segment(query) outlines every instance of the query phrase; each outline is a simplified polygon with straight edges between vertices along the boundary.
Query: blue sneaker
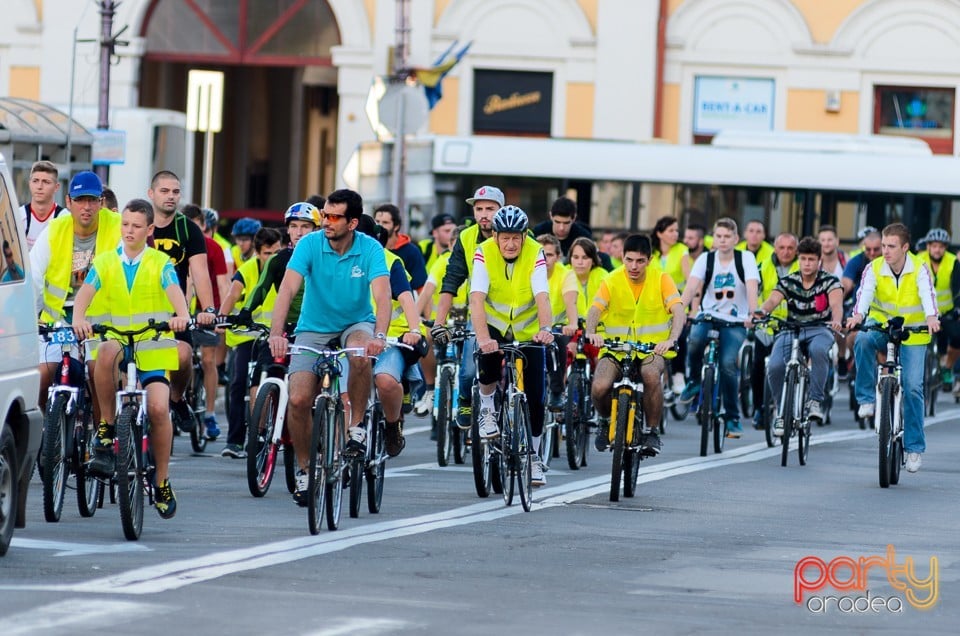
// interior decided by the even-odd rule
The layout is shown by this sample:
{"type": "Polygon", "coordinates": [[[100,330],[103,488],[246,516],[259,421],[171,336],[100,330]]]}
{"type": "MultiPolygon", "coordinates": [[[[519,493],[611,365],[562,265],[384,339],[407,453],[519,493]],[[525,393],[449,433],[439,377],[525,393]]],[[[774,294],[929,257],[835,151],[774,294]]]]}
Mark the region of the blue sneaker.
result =
{"type": "Polygon", "coordinates": [[[690,380],[685,387],[679,397],[679,401],[683,403],[690,403],[696,398],[699,393],[701,385],[699,381],[690,380]]]}
{"type": "Polygon", "coordinates": [[[204,419],[204,423],[206,431],[206,439],[210,441],[215,441],[219,436],[221,432],[218,426],[215,416],[206,416],[204,419]]]}
{"type": "Polygon", "coordinates": [[[741,436],[743,431],[739,419],[732,419],[726,421],[726,437],[732,439],[739,439],[741,436]]]}

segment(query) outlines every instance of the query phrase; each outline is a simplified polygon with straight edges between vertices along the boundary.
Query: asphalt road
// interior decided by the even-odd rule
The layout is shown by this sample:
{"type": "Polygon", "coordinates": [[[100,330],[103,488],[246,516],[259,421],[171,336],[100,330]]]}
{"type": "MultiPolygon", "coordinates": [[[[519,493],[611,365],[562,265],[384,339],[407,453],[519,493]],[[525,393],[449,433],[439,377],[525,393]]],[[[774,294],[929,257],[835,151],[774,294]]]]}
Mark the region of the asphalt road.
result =
{"type": "Polygon", "coordinates": [[[761,432],[750,430],[739,440],[728,440],[723,454],[697,457],[698,433],[692,418],[680,423],[668,418],[663,454],[642,464],[637,498],[608,501],[610,456],[590,450],[588,467],[571,472],[563,457],[555,459],[530,514],[496,496],[477,498],[469,465],[439,468],[423,419],[409,421],[407,449],[389,464],[381,514],[349,519],[345,505],[340,530],[309,535],[305,510],[294,506],[279,474],[266,498],[254,500],[246,489],[244,462],[218,457],[223,443],[212,443],[207,456],[192,456],[187,438],[179,437],[171,470],[180,505],[177,517],[167,522],[148,509],[140,542],[124,541],[116,505],[107,504],[90,519],[81,519],[70,491],[60,523],[44,523],[39,482],[31,485],[27,528],[17,530],[9,553],[0,562],[0,635],[136,633],[149,634],[277,633],[313,635],[416,633],[490,634],[705,633],[956,633],[960,622],[960,544],[957,540],[960,439],[958,406],[942,395],[938,417],[929,419],[922,471],[885,490],[878,487],[875,434],[857,429],[849,412],[837,409],[833,425],[816,429],[808,465],[780,467],[779,448],[767,449],[761,432]],[[794,602],[796,566],[810,556],[802,573],[801,603],[794,602]],[[914,581],[903,584],[905,558],[912,557],[914,581]],[[858,583],[860,557],[876,557],[858,583]]]}

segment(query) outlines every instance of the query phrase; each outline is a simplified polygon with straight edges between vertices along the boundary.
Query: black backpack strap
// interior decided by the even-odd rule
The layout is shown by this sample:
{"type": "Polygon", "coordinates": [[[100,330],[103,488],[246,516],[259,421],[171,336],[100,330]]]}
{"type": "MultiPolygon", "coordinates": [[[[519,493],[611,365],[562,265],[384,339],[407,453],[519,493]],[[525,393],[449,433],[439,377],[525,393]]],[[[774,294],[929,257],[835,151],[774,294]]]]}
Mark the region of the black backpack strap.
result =
{"type": "MultiPolygon", "coordinates": [[[[704,289],[712,281],[713,277],[716,253],[712,251],[707,253],[706,272],[705,270],[704,289]]],[[[736,272],[741,282],[745,284],[745,270],[743,262],[743,251],[735,248],[734,253],[734,261],[736,272]]]]}
{"type": "Polygon", "coordinates": [[[30,208],[30,203],[21,205],[21,208],[24,212],[26,217],[25,225],[25,229],[24,231],[25,235],[29,234],[30,226],[31,228],[32,214],[30,208]]]}
{"type": "Polygon", "coordinates": [[[734,250],[734,256],[735,268],[741,282],[745,284],[745,271],[743,263],[743,252],[740,250],[734,250]]]}
{"type": "Polygon", "coordinates": [[[703,288],[704,292],[711,281],[712,281],[715,263],[715,252],[711,251],[707,253],[705,276],[703,283],[703,288]]]}

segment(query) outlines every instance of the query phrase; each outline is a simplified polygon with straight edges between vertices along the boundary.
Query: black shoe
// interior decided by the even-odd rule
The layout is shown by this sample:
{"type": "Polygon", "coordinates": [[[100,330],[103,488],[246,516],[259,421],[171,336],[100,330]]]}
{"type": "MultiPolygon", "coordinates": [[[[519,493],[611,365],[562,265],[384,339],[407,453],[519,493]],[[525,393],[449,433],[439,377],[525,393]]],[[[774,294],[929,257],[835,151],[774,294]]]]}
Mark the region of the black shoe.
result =
{"type": "Polygon", "coordinates": [[[219,386],[227,386],[229,383],[229,379],[224,365],[217,365],[218,383],[219,386]]]}
{"type": "Polygon", "coordinates": [[[610,425],[609,421],[601,419],[598,424],[595,436],[595,447],[597,451],[604,452],[608,450],[609,446],[609,429],[610,425]]]}
{"type": "Polygon", "coordinates": [[[385,428],[385,448],[389,457],[396,457],[401,453],[405,446],[405,439],[402,433],[401,422],[391,423],[387,422],[385,428]]]}
{"type": "Polygon", "coordinates": [[[559,392],[555,393],[551,391],[548,403],[548,409],[552,411],[558,412],[563,410],[563,394],[559,392]]]}
{"type": "Polygon", "coordinates": [[[348,428],[349,439],[344,447],[343,455],[347,457],[352,457],[363,456],[366,451],[366,429],[359,426],[348,428]]]}
{"type": "Polygon", "coordinates": [[[169,400],[170,408],[179,429],[185,433],[189,433],[194,430],[196,423],[193,412],[185,401],[182,399],[176,402],[169,400]]]}
{"type": "Polygon", "coordinates": [[[115,471],[115,457],[112,446],[112,439],[111,445],[102,447],[95,447],[91,458],[87,465],[87,470],[92,476],[107,479],[111,478],[115,471]]]}
{"type": "Polygon", "coordinates": [[[296,483],[295,490],[293,494],[293,498],[296,504],[301,507],[307,507],[309,502],[309,482],[307,472],[301,469],[297,471],[295,478],[296,483]]]}
{"type": "Polygon", "coordinates": [[[155,488],[155,506],[162,519],[169,519],[176,515],[177,505],[176,497],[169,480],[169,478],[155,488]]]}
{"type": "Polygon", "coordinates": [[[659,437],[656,433],[651,432],[647,434],[641,434],[640,439],[641,455],[649,457],[653,457],[660,453],[661,449],[661,441],[659,437]]]}

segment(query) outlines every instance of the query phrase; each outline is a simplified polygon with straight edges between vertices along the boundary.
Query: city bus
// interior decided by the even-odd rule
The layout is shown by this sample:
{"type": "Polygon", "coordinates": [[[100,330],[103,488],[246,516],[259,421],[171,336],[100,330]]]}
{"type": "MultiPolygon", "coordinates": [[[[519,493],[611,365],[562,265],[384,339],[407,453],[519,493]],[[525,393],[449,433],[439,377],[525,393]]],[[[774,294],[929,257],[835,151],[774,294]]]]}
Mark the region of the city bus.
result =
{"type": "MultiPolygon", "coordinates": [[[[903,221],[917,237],[932,227],[943,227],[955,235],[960,231],[960,160],[953,156],[934,155],[924,141],[908,138],[810,133],[718,134],[709,145],[678,145],[663,143],[481,136],[469,137],[436,136],[407,142],[407,205],[420,209],[424,218],[441,211],[459,218],[470,215],[464,200],[478,185],[489,184],[503,188],[508,202],[521,206],[535,220],[545,220],[552,199],[564,194],[577,200],[579,218],[595,229],[650,230],[659,216],[674,215],[684,225],[697,222],[709,227],[718,217],[730,216],[741,224],[756,219],[765,222],[769,236],[781,231],[810,234],[823,223],[837,226],[842,242],[853,243],[859,228],[903,221]]],[[[375,205],[389,190],[389,145],[362,144],[353,168],[362,194],[375,205]]]]}

